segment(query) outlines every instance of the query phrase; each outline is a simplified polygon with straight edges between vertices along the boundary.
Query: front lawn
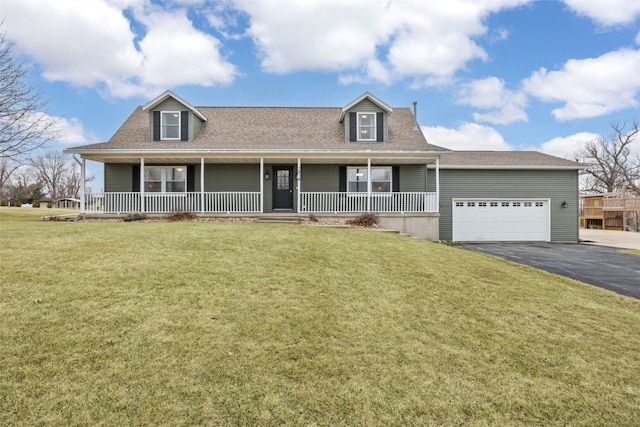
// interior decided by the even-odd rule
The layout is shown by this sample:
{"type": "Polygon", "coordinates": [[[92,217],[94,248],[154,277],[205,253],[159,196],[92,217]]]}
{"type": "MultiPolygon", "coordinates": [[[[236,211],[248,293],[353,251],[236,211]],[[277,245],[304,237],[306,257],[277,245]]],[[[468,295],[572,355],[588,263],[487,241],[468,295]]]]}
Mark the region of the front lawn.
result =
{"type": "Polygon", "coordinates": [[[482,254],[387,233],[295,225],[207,222],[42,222],[40,209],[0,208],[0,425],[506,425],[511,426],[638,425],[640,407],[640,301],[482,254]]]}

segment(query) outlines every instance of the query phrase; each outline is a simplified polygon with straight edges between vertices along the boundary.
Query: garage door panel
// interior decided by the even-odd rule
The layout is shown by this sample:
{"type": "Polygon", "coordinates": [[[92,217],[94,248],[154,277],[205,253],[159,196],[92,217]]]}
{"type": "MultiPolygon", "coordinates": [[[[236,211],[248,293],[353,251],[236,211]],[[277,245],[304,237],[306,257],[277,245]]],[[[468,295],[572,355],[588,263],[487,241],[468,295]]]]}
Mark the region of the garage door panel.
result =
{"type": "Polygon", "coordinates": [[[549,213],[549,200],[459,200],[453,199],[453,240],[458,241],[548,241],[550,228],[549,213]]]}

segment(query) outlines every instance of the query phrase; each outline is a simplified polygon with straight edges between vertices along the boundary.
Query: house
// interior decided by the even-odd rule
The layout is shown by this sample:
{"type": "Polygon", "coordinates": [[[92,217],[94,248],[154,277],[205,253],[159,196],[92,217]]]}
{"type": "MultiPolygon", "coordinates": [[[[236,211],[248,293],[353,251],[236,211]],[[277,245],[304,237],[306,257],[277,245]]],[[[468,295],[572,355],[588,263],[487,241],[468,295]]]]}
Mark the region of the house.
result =
{"type": "Polygon", "coordinates": [[[43,198],[38,201],[40,208],[46,208],[71,209],[80,209],[80,199],[72,197],[59,197],[57,198],[43,198]]]}
{"type": "Polygon", "coordinates": [[[366,212],[376,212],[384,226],[430,240],[511,240],[578,241],[578,163],[534,152],[455,152],[429,143],[421,132],[411,108],[393,108],[367,92],[342,107],[331,108],[247,107],[195,107],[169,90],[136,109],[109,141],[67,149],[64,153],[80,155],[84,172],[86,159],[104,163],[104,193],[97,195],[83,194],[82,213],[91,212],[89,206],[99,206],[104,213],[119,214],[135,211],[158,213],[185,210],[203,214],[252,215],[288,214],[302,216],[314,215],[347,218],[366,212]]]}

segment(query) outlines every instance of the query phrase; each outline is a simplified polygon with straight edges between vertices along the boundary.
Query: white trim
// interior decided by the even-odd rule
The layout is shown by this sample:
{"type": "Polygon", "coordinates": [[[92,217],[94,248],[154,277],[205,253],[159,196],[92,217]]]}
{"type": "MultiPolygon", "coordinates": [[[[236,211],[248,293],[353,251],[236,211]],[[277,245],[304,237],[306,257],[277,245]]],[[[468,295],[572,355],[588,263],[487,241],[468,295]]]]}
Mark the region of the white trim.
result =
{"type": "Polygon", "coordinates": [[[201,191],[200,189],[201,197],[201,212],[204,213],[205,211],[205,195],[204,191],[205,175],[205,170],[204,172],[205,165],[205,161],[204,157],[201,157],[200,176],[200,183],[201,191]]]}
{"type": "Polygon", "coordinates": [[[206,117],[201,113],[192,105],[171,91],[167,90],[157,97],[152,100],[141,108],[145,111],[152,109],[170,97],[174,99],[190,110],[198,117],[205,122],[207,121],[206,117]]]}
{"type": "Polygon", "coordinates": [[[260,158],[260,173],[259,177],[260,189],[260,212],[263,213],[264,209],[264,179],[265,181],[264,174],[264,158],[260,158]]]}
{"type": "Polygon", "coordinates": [[[356,138],[357,142],[377,142],[377,114],[374,112],[357,112],[356,115],[356,138]],[[360,121],[361,116],[367,116],[372,114],[373,118],[373,126],[369,125],[365,126],[361,124],[361,119],[360,121]],[[372,138],[361,138],[363,127],[372,128],[372,138]]]}
{"type": "Polygon", "coordinates": [[[393,112],[393,108],[388,105],[377,98],[369,92],[366,92],[342,108],[340,116],[340,122],[343,122],[346,112],[355,106],[359,103],[366,99],[368,99],[379,107],[386,111],[389,115],[393,112]]]}
{"type": "Polygon", "coordinates": [[[145,192],[144,179],[145,175],[144,173],[145,165],[144,158],[143,156],[140,160],[140,210],[141,212],[145,212],[145,192]]]}
{"type": "Polygon", "coordinates": [[[174,111],[169,110],[165,111],[160,111],[160,141],[177,141],[181,140],[181,136],[182,112],[180,111],[174,111]],[[165,114],[168,115],[177,115],[178,119],[178,123],[177,126],[178,130],[177,137],[171,138],[164,136],[166,134],[165,130],[167,126],[175,127],[175,125],[165,125],[164,118],[165,114]]]}
{"type": "MultiPolygon", "coordinates": [[[[167,169],[174,168],[172,169],[184,168],[184,191],[171,191],[171,193],[178,193],[187,192],[187,183],[188,179],[187,175],[187,165],[162,165],[153,165],[147,166],[143,168],[143,180],[140,187],[146,187],[145,185],[147,181],[145,179],[144,170],[152,168],[159,168],[161,173],[160,179],[161,187],[161,191],[157,192],[153,192],[149,191],[149,193],[166,193],[167,191],[166,187],[168,182],[182,182],[177,180],[167,180],[167,169]]],[[[159,182],[155,180],[151,182],[159,182]]]]}

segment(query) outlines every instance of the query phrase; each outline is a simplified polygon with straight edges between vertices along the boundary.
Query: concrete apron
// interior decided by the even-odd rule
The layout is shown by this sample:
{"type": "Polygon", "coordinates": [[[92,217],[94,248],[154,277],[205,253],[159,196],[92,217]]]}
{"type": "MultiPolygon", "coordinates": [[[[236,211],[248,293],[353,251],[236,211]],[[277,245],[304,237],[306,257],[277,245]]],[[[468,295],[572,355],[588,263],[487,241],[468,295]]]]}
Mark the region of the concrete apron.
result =
{"type": "Polygon", "coordinates": [[[640,232],[613,231],[611,230],[584,229],[580,229],[579,234],[581,243],[620,248],[640,250],[640,232]]]}

